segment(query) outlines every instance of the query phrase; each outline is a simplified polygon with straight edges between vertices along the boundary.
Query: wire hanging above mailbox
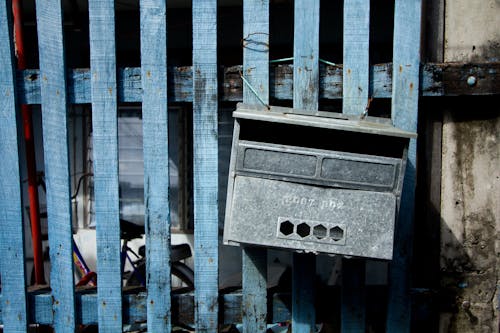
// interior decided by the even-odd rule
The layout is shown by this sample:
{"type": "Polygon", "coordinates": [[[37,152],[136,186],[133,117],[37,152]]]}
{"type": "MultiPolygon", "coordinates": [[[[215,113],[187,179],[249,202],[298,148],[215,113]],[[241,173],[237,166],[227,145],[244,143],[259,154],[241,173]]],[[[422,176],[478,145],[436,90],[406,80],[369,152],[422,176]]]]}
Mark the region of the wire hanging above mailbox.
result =
{"type": "Polygon", "coordinates": [[[239,103],[233,114],[235,121],[229,176],[224,236],[224,243],[231,245],[254,245],[317,253],[324,253],[384,259],[392,259],[394,229],[405,170],[409,138],[417,137],[415,133],[403,131],[391,125],[387,119],[368,117],[364,119],[330,112],[313,112],[281,107],[267,108],[239,103]]]}

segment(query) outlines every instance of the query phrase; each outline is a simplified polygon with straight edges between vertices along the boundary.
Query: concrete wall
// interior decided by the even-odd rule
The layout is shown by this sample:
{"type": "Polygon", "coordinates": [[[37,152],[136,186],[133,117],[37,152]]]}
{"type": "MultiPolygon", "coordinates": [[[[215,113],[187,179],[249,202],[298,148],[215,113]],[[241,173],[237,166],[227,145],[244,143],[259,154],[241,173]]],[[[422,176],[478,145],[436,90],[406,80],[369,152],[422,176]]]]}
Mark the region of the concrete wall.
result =
{"type": "MultiPolygon", "coordinates": [[[[442,133],[441,240],[441,292],[446,295],[444,311],[441,315],[440,332],[499,332],[499,314],[498,303],[500,272],[500,119],[498,104],[499,97],[488,98],[476,97],[457,97],[444,112],[442,133]]],[[[500,60],[500,0],[450,0],[445,3],[445,37],[444,60],[448,62],[473,62],[496,61],[500,60]]]]}

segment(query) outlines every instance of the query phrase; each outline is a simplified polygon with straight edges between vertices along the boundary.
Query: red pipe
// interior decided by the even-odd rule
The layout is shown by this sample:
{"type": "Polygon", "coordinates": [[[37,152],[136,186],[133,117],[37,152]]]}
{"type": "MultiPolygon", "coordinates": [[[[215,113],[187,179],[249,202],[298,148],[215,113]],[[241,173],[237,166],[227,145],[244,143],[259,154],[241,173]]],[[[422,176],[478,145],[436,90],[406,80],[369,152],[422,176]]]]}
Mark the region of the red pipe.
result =
{"type": "MultiPolygon", "coordinates": [[[[29,105],[21,105],[26,153],[28,181],[28,188],[31,226],[31,234],[33,246],[34,267],[35,275],[35,282],[37,285],[46,284],[44,274],[42,243],[39,204],[35,153],[33,133],[32,111],[29,105]]],[[[22,27],[22,15],[21,0],[12,0],[12,6],[14,21],[14,30],[18,69],[22,70],[26,69],[26,62],[24,50],[24,43],[22,27]]]]}

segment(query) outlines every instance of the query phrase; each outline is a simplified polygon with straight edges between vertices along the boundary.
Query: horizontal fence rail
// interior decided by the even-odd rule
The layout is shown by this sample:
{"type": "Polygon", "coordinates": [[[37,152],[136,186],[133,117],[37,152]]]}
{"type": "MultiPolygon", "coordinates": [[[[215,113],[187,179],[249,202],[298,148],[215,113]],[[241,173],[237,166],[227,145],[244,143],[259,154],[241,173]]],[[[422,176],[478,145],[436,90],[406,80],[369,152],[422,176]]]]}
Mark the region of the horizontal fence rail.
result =
{"type": "MultiPolygon", "coordinates": [[[[426,97],[470,95],[489,95],[498,94],[500,78],[500,63],[470,64],[426,63],[420,67],[421,87],[419,94],[426,97]],[[466,84],[469,76],[480,78],[475,85],[466,84]]],[[[170,102],[192,102],[193,95],[192,66],[168,67],[168,96],[170,102]]],[[[118,102],[142,102],[141,69],[137,68],[118,68],[117,78],[118,102]]],[[[270,65],[270,97],[282,100],[292,100],[293,72],[293,65],[270,65]]],[[[71,69],[67,73],[68,101],[73,104],[79,104],[90,103],[90,69],[71,69]]],[[[342,86],[343,68],[342,64],[333,66],[320,64],[320,99],[341,99],[343,91],[342,86]]],[[[40,104],[40,72],[36,68],[17,72],[17,85],[19,102],[25,104],[40,104]]],[[[219,100],[237,102],[243,100],[243,82],[240,76],[242,66],[232,66],[218,69],[223,73],[223,80],[219,85],[219,100]]],[[[373,98],[392,98],[392,63],[370,65],[369,87],[373,98]]]]}

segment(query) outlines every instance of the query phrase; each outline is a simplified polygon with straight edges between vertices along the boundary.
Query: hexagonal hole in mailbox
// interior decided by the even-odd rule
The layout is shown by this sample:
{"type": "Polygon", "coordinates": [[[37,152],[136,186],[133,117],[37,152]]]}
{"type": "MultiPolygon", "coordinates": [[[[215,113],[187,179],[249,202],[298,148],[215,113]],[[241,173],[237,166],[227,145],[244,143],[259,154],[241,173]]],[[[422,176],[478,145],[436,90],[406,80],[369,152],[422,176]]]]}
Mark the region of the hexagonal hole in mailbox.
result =
{"type": "Polygon", "coordinates": [[[334,241],[338,241],[342,239],[344,236],[344,230],[338,226],[336,226],[331,229],[330,230],[330,236],[334,241]]]}
{"type": "Polygon", "coordinates": [[[310,232],[310,228],[311,229],[309,225],[305,223],[300,223],[297,227],[297,233],[300,237],[304,237],[309,236],[310,232]]]}
{"type": "Polygon", "coordinates": [[[321,239],[325,238],[327,235],[327,228],[322,225],[316,225],[313,229],[313,234],[316,238],[321,239]]]}
{"type": "Polygon", "coordinates": [[[280,231],[283,235],[287,236],[293,233],[294,229],[294,225],[289,221],[287,219],[286,221],[282,221],[280,224],[280,231]]]}

